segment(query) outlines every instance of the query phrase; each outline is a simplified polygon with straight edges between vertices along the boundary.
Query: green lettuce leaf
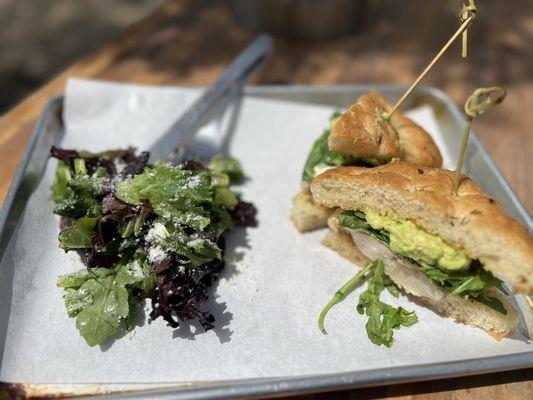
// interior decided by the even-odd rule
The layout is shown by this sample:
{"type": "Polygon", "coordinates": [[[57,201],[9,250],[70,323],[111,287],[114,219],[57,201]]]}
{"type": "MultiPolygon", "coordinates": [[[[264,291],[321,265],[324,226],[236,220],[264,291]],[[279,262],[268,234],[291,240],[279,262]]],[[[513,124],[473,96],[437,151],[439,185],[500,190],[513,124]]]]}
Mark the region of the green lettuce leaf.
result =
{"type": "Polygon", "coordinates": [[[234,207],[238,202],[238,200],[236,196],[231,190],[226,187],[217,187],[215,190],[215,194],[214,203],[222,205],[225,207],[230,208],[234,207]]]}
{"type": "Polygon", "coordinates": [[[87,248],[91,248],[91,241],[94,230],[98,221],[98,218],[83,217],[75,221],[59,234],[59,246],[65,250],[87,248]]]}
{"type": "Polygon", "coordinates": [[[222,251],[215,242],[209,238],[209,232],[206,232],[206,236],[199,235],[198,233],[191,234],[187,234],[185,230],[178,225],[166,222],[163,218],[159,218],[154,221],[153,232],[159,231],[163,233],[158,235],[148,232],[147,241],[153,247],[158,247],[166,254],[174,254],[182,257],[182,262],[193,267],[202,265],[214,259],[221,259],[222,255],[222,251]]]}
{"type": "Polygon", "coordinates": [[[214,198],[214,191],[211,185],[211,178],[209,174],[202,172],[194,173],[169,164],[158,164],[152,167],[147,167],[143,173],[136,175],[132,178],[117,185],[116,192],[116,197],[125,202],[134,205],[138,205],[142,199],[148,199],[156,214],[180,224],[186,225],[198,230],[203,230],[211,222],[209,208],[214,198]]]}
{"type": "Polygon", "coordinates": [[[93,346],[104,343],[108,338],[115,336],[120,327],[131,317],[133,302],[130,288],[135,286],[147,291],[155,287],[155,276],[145,259],[144,255],[139,255],[128,261],[124,259],[120,261],[114,269],[86,269],[59,278],[57,285],[65,289],[64,297],[68,315],[76,318],[76,327],[89,345],[93,346]]]}
{"type": "Polygon", "coordinates": [[[236,159],[232,157],[219,154],[214,156],[208,164],[208,168],[215,174],[221,174],[226,175],[229,179],[229,183],[233,184],[237,184],[242,182],[245,178],[240,162],[236,159]]]}
{"type": "Polygon", "coordinates": [[[324,131],[322,135],[315,141],[304,165],[302,180],[309,184],[316,175],[315,167],[321,168],[341,166],[347,164],[350,159],[348,156],[338,153],[330,151],[328,145],[328,138],[330,133],[330,129],[324,131]]]}
{"type": "Polygon", "coordinates": [[[52,194],[52,198],[55,203],[63,202],[64,201],[71,197],[73,193],[71,188],[68,186],[68,182],[72,179],[72,175],[70,169],[64,161],[58,160],[55,175],[55,179],[53,184],[51,188],[52,194]]]}

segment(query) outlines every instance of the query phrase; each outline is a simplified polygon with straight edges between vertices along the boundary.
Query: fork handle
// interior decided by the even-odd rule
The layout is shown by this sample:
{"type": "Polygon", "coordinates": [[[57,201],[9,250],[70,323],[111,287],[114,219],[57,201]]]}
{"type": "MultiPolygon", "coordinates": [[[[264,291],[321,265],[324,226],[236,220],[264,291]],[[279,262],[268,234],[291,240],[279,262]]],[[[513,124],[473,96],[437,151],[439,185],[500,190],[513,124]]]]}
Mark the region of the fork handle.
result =
{"type": "Polygon", "coordinates": [[[171,158],[174,150],[183,145],[204,125],[212,119],[220,103],[224,103],[226,97],[234,92],[235,88],[242,87],[251,75],[264,60],[271,51],[273,41],[270,35],[262,34],[245,49],[239,54],[223,73],[157,141],[150,149],[151,160],[171,158]]]}

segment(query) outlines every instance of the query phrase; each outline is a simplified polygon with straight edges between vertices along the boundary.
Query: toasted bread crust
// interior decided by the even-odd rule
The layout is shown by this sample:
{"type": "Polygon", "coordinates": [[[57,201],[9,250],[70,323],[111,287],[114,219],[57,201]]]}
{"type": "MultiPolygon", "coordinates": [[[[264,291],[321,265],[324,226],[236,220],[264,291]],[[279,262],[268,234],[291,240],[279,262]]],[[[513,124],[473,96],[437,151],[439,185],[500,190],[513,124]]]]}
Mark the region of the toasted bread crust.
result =
{"type": "MultiPolygon", "coordinates": [[[[394,283],[417,301],[432,309],[440,315],[452,318],[459,322],[485,330],[489,335],[498,340],[510,335],[515,331],[518,323],[518,316],[516,311],[510,303],[498,292],[492,291],[490,295],[499,299],[507,310],[507,315],[501,314],[472,299],[466,300],[438,287],[427,279],[422,273],[407,276],[386,265],[385,272],[394,283]],[[437,290],[440,298],[437,302],[433,297],[423,295],[426,290],[437,290]],[[419,291],[414,288],[424,285],[428,289],[419,291]],[[413,285],[412,280],[418,280],[417,285],[413,285]],[[431,289],[430,286],[436,286],[431,289]]],[[[339,230],[330,230],[324,239],[323,244],[337,252],[345,258],[359,265],[364,265],[358,261],[359,257],[363,256],[348,234],[339,230]]]]}
{"type": "Polygon", "coordinates": [[[293,207],[291,211],[290,218],[297,229],[302,233],[326,227],[328,218],[332,214],[334,210],[327,207],[315,204],[313,201],[310,190],[308,188],[304,188],[292,199],[293,207]]]}
{"type": "Polygon", "coordinates": [[[471,258],[480,260],[484,268],[513,286],[514,290],[529,294],[533,293],[533,239],[521,225],[505,214],[497,202],[483,193],[479,187],[470,179],[463,176],[460,182],[457,196],[453,190],[453,172],[446,170],[415,166],[403,163],[393,163],[372,168],[350,167],[341,167],[327,171],[314,179],[310,187],[315,203],[330,207],[339,207],[345,210],[364,210],[368,208],[403,219],[409,220],[428,232],[438,235],[445,241],[458,248],[464,249],[471,258]]]}
{"type": "Polygon", "coordinates": [[[442,166],[442,158],[439,150],[428,133],[413,121],[398,111],[393,114],[388,122],[377,122],[377,117],[385,111],[390,111],[392,107],[380,92],[371,92],[361,96],[356,103],[352,104],[335,125],[329,137],[328,143],[330,150],[351,155],[358,158],[372,161],[377,164],[388,162],[393,158],[398,158],[403,161],[418,165],[438,167],[442,166]]]}

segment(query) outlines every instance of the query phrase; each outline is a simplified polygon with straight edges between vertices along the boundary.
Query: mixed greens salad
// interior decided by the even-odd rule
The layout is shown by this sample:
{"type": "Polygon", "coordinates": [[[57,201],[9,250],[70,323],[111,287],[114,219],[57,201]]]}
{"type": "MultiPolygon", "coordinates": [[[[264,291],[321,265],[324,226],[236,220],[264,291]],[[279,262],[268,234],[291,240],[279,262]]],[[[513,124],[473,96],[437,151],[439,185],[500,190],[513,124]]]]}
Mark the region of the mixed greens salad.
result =
{"type": "Polygon", "coordinates": [[[54,213],[60,216],[59,246],[66,251],[78,251],[86,268],[59,278],[57,285],[64,289],[64,299],[69,317],[76,318],[77,329],[90,346],[101,344],[121,331],[133,329],[135,315],[147,298],[151,300],[150,320],[161,317],[173,328],[178,328],[180,321],[195,320],[206,330],[214,328],[215,318],[209,311],[200,309],[199,305],[207,300],[209,290],[224,266],[224,233],[236,226],[256,226],[254,205],[243,201],[229,186],[243,181],[244,177],[239,161],[231,157],[215,156],[207,166],[193,160],[177,165],[159,162],[150,166],[147,152],[137,154],[131,149],[93,153],[52,147],[50,155],[58,160],[52,191],[52,198],[55,204],[54,213]]]}

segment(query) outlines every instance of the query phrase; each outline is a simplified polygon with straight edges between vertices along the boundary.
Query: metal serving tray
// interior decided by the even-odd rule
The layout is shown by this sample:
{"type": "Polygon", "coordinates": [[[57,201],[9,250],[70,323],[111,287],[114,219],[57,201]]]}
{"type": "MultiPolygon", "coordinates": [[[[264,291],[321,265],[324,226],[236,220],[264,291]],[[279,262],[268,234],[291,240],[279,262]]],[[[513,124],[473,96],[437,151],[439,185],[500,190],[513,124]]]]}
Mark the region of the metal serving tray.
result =
{"type": "MultiPolygon", "coordinates": [[[[450,362],[411,367],[375,369],[370,371],[284,378],[253,379],[249,380],[168,385],[155,384],[55,385],[26,385],[22,382],[0,382],[0,393],[23,393],[44,396],[54,395],[99,394],[118,392],[111,397],[138,398],[230,398],[276,396],[353,388],[476,374],[531,367],[533,363],[533,351],[519,354],[456,362],[450,362]]],[[[48,158],[50,146],[60,140],[64,132],[61,116],[63,97],[59,96],[49,101],[39,118],[0,213],[0,260],[4,257],[7,244],[16,228],[27,201],[41,178],[48,158]]],[[[342,108],[349,106],[355,98],[370,90],[378,90],[391,99],[397,98],[406,90],[403,86],[383,85],[337,86],[251,86],[244,89],[244,96],[335,106],[342,108]]],[[[506,212],[532,232],[533,224],[531,217],[512,190],[476,136],[471,134],[464,172],[470,176],[487,192],[502,204],[506,212]]],[[[419,87],[404,105],[409,108],[424,104],[432,107],[439,127],[450,149],[459,149],[463,129],[465,122],[463,115],[447,95],[435,88],[419,87]]],[[[10,311],[13,271],[0,271],[0,290],[2,298],[0,305],[0,362],[4,351],[10,311]]]]}

